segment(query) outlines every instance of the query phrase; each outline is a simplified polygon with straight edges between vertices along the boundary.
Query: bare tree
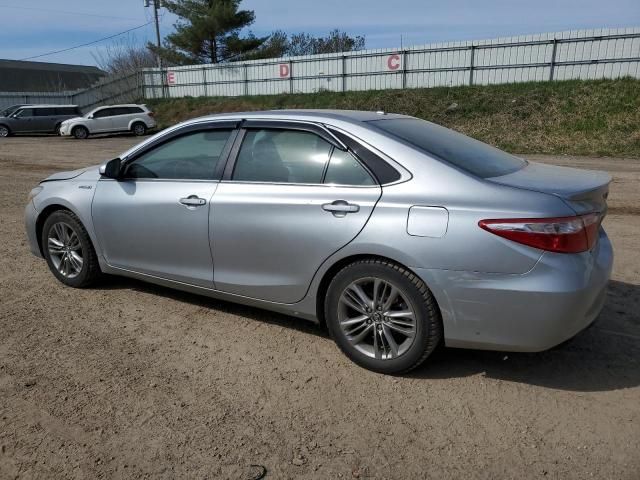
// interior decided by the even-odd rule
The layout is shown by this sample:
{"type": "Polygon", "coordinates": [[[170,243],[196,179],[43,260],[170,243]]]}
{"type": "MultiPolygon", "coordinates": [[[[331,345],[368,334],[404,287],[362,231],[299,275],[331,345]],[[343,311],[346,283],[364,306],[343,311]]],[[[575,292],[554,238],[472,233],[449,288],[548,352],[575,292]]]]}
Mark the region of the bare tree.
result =
{"type": "Polygon", "coordinates": [[[126,75],[139,71],[140,69],[154,67],[156,66],[156,58],[154,53],[149,50],[146,46],[141,46],[136,40],[135,36],[131,35],[116,41],[92,53],[92,55],[98,67],[110,74],[126,75]]]}

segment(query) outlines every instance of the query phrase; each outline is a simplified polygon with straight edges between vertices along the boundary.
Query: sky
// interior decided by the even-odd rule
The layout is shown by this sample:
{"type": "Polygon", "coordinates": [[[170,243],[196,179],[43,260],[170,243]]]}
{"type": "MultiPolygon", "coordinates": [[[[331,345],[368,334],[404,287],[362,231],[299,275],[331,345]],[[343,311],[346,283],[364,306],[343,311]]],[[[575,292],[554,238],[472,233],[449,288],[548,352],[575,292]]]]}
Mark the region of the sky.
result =
{"type": "MultiPolygon", "coordinates": [[[[390,48],[446,41],[483,39],[524,34],[606,27],[610,28],[640,26],[640,0],[390,0],[244,0],[241,8],[254,10],[257,21],[249,28],[259,37],[277,29],[290,33],[305,32],[322,36],[335,28],[366,38],[366,48],[390,48]]],[[[152,9],[144,7],[143,0],[67,0],[60,2],[45,0],[0,0],[0,59],[24,59],[90,42],[140,26],[152,20],[152,9]]],[[[97,44],[34,59],[38,61],[96,65],[95,52],[120,39],[141,44],[155,40],[153,23],[131,32],[97,44]]],[[[161,8],[161,34],[171,33],[176,18],[161,8]]]]}

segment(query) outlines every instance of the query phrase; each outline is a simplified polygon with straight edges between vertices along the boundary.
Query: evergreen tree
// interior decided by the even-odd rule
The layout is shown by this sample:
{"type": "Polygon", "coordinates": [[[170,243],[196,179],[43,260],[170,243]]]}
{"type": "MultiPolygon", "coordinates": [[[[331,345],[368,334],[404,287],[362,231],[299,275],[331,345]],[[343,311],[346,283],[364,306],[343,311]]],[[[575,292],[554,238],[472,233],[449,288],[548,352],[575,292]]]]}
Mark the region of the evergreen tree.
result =
{"type": "Polygon", "coordinates": [[[168,11],[178,16],[179,20],[174,24],[175,32],[168,35],[160,49],[150,43],[148,47],[168,64],[176,65],[200,63],[217,63],[240,59],[263,44],[268,37],[259,38],[251,34],[241,37],[241,30],[251,25],[255,18],[254,12],[250,10],[239,10],[241,0],[165,0],[164,5],[168,11]]]}

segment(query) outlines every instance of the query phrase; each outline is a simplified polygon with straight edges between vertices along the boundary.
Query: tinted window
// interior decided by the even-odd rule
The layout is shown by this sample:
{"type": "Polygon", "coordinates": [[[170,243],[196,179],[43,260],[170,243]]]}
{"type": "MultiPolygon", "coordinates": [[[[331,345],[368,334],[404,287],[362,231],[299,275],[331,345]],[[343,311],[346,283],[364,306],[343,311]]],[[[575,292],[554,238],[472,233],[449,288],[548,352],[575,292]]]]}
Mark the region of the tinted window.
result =
{"type": "Polygon", "coordinates": [[[16,113],[18,116],[23,118],[26,117],[33,117],[34,115],[34,109],[24,109],[16,113]]]}
{"type": "Polygon", "coordinates": [[[190,179],[210,180],[214,178],[214,173],[225,145],[232,130],[211,130],[202,132],[196,132],[173,139],[138,157],[127,169],[125,177],[130,178],[190,179]]]}
{"type": "Polygon", "coordinates": [[[93,115],[93,118],[101,118],[114,115],[113,114],[113,109],[107,108],[96,111],[93,115]]]}
{"type": "Polygon", "coordinates": [[[349,152],[345,152],[337,149],[334,149],[325,177],[324,183],[342,185],[354,185],[359,186],[374,185],[375,183],[371,176],[365,169],[349,152]]]}
{"type": "Polygon", "coordinates": [[[245,181],[301,183],[321,183],[325,166],[328,160],[331,147],[329,143],[314,134],[306,132],[289,130],[249,130],[246,134],[237,160],[233,175],[234,180],[245,181]]]}
{"type": "Polygon", "coordinates": [[[129,108],[125,107],[118,107],[111,109],[111,115],[113,116],[126,115],[130,113],[129,108]]]}
{"type": "Polygon", "coordinates": [[[374,120],[369,123],[401,139],[406,141],[424,151],[479,177],[486,178],[504,175],[518,170],[524,166],[525,162],[518,158],[484,143],[448,129],[419,119],[407,118],[400,119],[374,120]]]}
{"type": "Polygon", "coordinates": [[[126,110],[125,108],[127,114],[132,114],[143,113],[144,111],[139,107],[126,107],[126,110]]]}
{"type": "Polygon", "coordinates": [[[55,108],[55,115],[75,115],[79,114],[79,112],[77,108],[73,107],[59,107],[55,108]]]}
{"type": "Polygon", "coordinates": [[[39,109],[34,109],[36,117],[37,116],[41,116],[39,117],[46,116],[51,116],[55,115],[55,108],[37,108],[39,109]]]}

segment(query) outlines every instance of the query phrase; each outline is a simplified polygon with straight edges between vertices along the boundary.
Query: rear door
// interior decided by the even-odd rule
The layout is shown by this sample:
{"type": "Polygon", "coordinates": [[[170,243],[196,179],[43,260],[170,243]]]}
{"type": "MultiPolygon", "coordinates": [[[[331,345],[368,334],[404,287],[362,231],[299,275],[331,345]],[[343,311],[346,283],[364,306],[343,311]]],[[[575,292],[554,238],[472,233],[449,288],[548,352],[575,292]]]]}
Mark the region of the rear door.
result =
{"type": "Polygon", "coordinates": [[[211,212],[211,233],[215,264],[214,279],[216,290],[282,303],[295,303],[303,298],[316,271],[325,259],[354,239],[366,224],[381,193],[381,188],[362,164],[352,155],[333,146],[329,135],[322,135],[323,129],[308,128],[306,124],[281,126],[280,122],[247,122],[234,147],[237,153],[227,166],[224,177],[213,198],[211,212]]]}

